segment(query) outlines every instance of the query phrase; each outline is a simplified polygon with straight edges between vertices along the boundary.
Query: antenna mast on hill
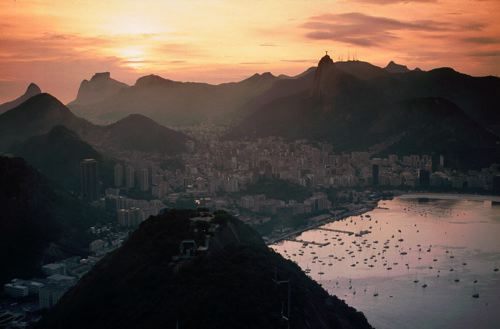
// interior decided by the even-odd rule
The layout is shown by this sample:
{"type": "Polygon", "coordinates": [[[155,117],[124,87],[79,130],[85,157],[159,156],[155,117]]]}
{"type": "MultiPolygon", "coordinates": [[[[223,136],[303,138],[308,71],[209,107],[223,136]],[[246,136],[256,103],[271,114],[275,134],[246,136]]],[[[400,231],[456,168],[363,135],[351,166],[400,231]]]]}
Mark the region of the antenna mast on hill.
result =
{"type": "Polygon", "coordinates": [[[286,307],[285,308],[285,303],[283,300],[281,303],[281,316],[282,320],[286,321],[287,328],[289,329],[290,327],[291,304],[291,283],[289,279],[287,280],[279,280],[278,275],[278,269],[279,268],[275,267],[275,277],[273,280],[278,287],[282,285],[286,285],[287,291],[286,303],[286,307]]]}

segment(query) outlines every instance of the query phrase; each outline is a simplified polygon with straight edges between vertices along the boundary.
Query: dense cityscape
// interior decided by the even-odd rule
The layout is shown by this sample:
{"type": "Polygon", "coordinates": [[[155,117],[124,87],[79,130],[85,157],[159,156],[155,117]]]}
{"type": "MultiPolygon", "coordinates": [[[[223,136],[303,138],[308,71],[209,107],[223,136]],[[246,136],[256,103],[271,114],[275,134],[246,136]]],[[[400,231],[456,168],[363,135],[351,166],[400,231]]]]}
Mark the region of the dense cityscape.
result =
{"type": "Polygon", "coordinates": [[[407,191],[441,191],[487,193],[497,193],[500,189],[500,174],[498,165],[478,170],[461,171],[444,166],[446,159],[441,155],[412,155],[379,157],[368,151],[336,154],[331,144],[302,141],[287,142],[279,138],[267,138],[254,141],[223,141],[209,126],[187,130],[197,142],[189,141],[187,147],[189,151],[180,157],[170,158],[155,154],[124,152],[113,155],[118,159],[113,169],[113,186],[103,186],[99,171],[99,163],[94,159],[82,159],[80,166],[81,198],[91,202],[94,207],[104,208],[113,220],[107,225],[89,228],[89,232],[94,238],[89,244],[87,257],[75,256],[41,266],[46,278],[14,279],[4,285],[4,292],[9,298],[4,304],[16,301],[8,318],[13,322],[28,310],[35,312],[40,309],[52,307],[65,293],[105,255],[121,246],[131,232],[150,216],[155,216],[167,208],[185,207],[192,208],[224,209],[251,225],[263,234],[265,240],[275,242],[306,229],[317,226],[337,218],[364,212],[377,206],[377,200],[389,198],[407,191]]]}

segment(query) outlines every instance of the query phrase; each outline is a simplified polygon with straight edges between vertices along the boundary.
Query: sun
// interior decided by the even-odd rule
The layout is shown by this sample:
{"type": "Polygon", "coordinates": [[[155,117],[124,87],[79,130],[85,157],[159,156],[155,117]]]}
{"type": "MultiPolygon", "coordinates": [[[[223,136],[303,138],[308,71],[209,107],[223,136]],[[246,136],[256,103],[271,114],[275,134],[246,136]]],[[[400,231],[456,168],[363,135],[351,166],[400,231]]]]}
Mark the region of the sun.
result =
{"type": "Polygon", "coordinates": [[[140,69],[145,67],[146,57],[146,52],[144,47],[136,46],[126,46],[128,47],[121,48],[117,50],[117,57],[123,60],[123,65],[130,68],[136,69],[140,69]]]}

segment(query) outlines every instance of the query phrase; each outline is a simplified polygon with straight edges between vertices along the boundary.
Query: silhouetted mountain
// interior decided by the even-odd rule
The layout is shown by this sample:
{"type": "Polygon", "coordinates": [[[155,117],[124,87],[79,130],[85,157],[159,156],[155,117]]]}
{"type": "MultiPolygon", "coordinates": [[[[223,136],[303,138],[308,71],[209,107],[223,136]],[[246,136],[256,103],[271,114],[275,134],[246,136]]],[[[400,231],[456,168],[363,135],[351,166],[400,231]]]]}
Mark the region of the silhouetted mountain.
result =
{"type": "Polygon", "coordinates": [[[0,203],[2,207],[0,214],[0,258],[2,262],[0,269],[0,284],[14,277],[24,277],[28,278],[39,274],[42,259],[50,260],[51,255],[45,253],[50,244],[52,250],[59,250],[63,252],[84,253],[89,242],[86,230],[97,222],[106,220],[102,212],[86,205],[63,190],[57,188],[20,158],[12,158],[0,157],[0,203]]]}
{"type": "Polygon", "coordinates": [[[249,78],[236,83],[226,83],[218,85],[213,85],[204,83],[180,82],[165,79],[156,75],[151,75],[139,78],[133,86],[126,88],[115,94],[90,104],[69,104],[70,108],[80,115],[97,123],[109,123],[122,118],[129,114],[138,113],[148,116],[162,124],[170,125],[190,125],[209,120],[227,121],[230,116],[234,114],[239,107],[269,89],[274,83],[280,79],[269,73],[255,75],[249,78]]]}
{"type": "Polygon", "coordinates": [[[39,94],[29,99],[19,106],[0,115],[0,151],[8,151],[12,146],[20,143],[31,137],[48,133],[54,126],[63,125],[78,135],[83,140],[100,150],[109,151],[131,150],[156,152],[163,153],[168,152],[177,153],[183,150],[188,137],[183,134],[159,125],[152,120],[140,115],[133,115],[114,124],[107,126],[98,126],[74,115],[70,110],[54,97],[48,94],[39,94]]]}
{"type": "Polygon", "coordinates": [[[428,152],[439,152],[451,149],[446,146],[453,142],[452,149],[458,152],[460,143],[469,151],[473,150],[498,148],[498,138],[484,128],[486,118],[492,119],[488,126],[500,122],[496,105],[500,102],[494,95],[500,94],[500,79],[492,77],[475,78],[444,69],[433,70],[428,72],[415,71],[394,75],[362,62],[335,63],[326,55],[321,60],[317,69],[299,77],[278,82],[247,110],[248,116],[227,134],[231,138],[240,138],[270,136],[280,136],[290,139],[300,139],[325,140],[333,143],[337,150],[361,150],[374,146],[387,147],[406,135],[403,142],[405,148],[394,146],[393,150],[418,150],[428,152]],[[357,77],[369,69],[372,78],[362,79],[357,77]],[[469,110],[462,109],[459,104],[464,104],[469,110]],[[433,95],[446,95],[440,98],[433,95]],[[469,114],[474,111],[475,117],[469,114]]]}
{"type": "Polygon", "coordinates": [[[443,98],[428,97],[408,100],[396,103],[392,107],[387,109],[387,114],[375,122],[370,132],[376,134],[385,129],[384,135],[399,136],[382,152],[385,154],[420,154],[432,152],[445,155],[455,168],[479,168],[484,167],[494,162],[500,162],[499,138],[485,129],[479,124],[470,119],[457,105],[443,98]]]}
{"type": "Polygon", "coordinates": [[[371,328],[363,314],[346,305],[343,301],[331,296],[316,283],[306,276],[296,264],[286,260],[266,246],[256,232],[224,212],[216,212],[213,217],[199,211],[173,210],[164,215],[148,218],[131,236],[120,249],[104,258],[37,324],[37,328],[123,328],[202,328],[209,329],[260,328],[287,328],[282,315],[287,314],[288,296],[287,284],[277,284],[278,280],[290,280],[290,328],[371,328]],[[193,257],[187,256],[180,247],[183,241],[188,245],[194,242],[193,257]]]}
{"type": "Polygon", "coordinates": [[[42,93],[30,98],[26,101],[15,108],[8,111],[0,115],[0,151],[4,150],[8,150],[11,145],[21,142],[32,136],[44,134],[57,125],[64,125],[75,131],[83,131],[92,128],[90,123],[75,116],[70,110],[54,97],[46,93],[42,93]]]}
{"type": "Polygon", "coordinates": [[[410,71],[407,66],[395,63],[394,61],[390,61],[386,67],[385,68],[386,71],[390,73],[405,73],[410,71]]]}
{"type": "Polygon", "coordinates": [[[376,78],[389,76],[387,71],[377,66],[371,64],[367,62],[359,61],[346,61],[344,62],[336,62],[335,65],[337,68],[351,75],[352,75],[361,80],[370,80],[376,78]]]}
{"type": "Polygon", "coordinates": [[[457,72],[450,68],[438,68],[427,72],[414,70],[403,74],[396,74],[388,77],[371,80],[371,84],[390,101],[395,102],[402,101],[408,99],[426,97],[440,97],[448,99],[454,103],[460,108],[470,117],[476,121],[494,132],[500,136],[500,99],[497,95],[500,95],[500,78],[491,76],[483,77],[474,77],[457,72]]]}
{"type": "Polygon", "coordinates": [[[189,138],[184,134],[165,127],[158,124],[148,117],[138,114],[132,114],[116,122],[104,127],[104,136],[106,136],[103,142],[103,145],[109,144],[110,146],[126,150],[134,150],[146,152],[154,152],[176,154],[185,150],[186,143],[189,138]]]}
{"type": "Polygon", "coordinates": [[[5,112],[16,107],[33,96],[34,96],[41,93],[41,89],[35,84],[31,82],[24,94],[14,100],[4,103],[0,105],[0,114],[5,112]]]}
{"type": "Polygon", "coordinates": [[[112,161],[106,159],[89,144],[80,139],[78,135],[64,126],[58,125],[53,128],[46,134],[32,137],[25,141],[11,148],[11,152],[15,155],[23,158],[31,165],[36,168],[47,177],[70,191],[78,192],[80,184],[80,163],[82,159],[89,158],[96,159],[99,163],[99,173],[101,178],[109,185],[111,184],[112,170],[112,161]]]}
{"type": "Polygon", "coordinates": [[[73,110],[73,107],[84,106],[101,101],[118,93],[129,86],[126,84],[111,78],[109,72],[103,72],[101,73],[96,73],[90,80],[83,80],[79,88],[77,98],[72,102],[68,104],[73,110]]]}

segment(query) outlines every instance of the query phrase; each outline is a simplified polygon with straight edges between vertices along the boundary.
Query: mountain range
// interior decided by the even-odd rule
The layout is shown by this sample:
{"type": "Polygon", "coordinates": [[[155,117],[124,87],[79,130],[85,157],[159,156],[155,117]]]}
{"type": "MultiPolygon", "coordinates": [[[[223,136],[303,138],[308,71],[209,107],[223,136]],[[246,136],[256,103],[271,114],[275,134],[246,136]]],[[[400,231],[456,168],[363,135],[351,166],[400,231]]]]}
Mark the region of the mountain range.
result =
{"type": "Polygon", "coordinates": [[[270,88],[274,82],[285,78],[273,76],[270,72],[261,74],[256,74],[249,78],[239,82],[214,85],[203,83],[173,81],[156,75],[150,75],[139,78],[133,86],[117,89],[108,75],[106,84],[101,81],[106,78],[98,79],[93,78],[87,83],[82,83],[76,99],[67,105],[77,114],[99,124],[107,124],[134,113],[140,113],[168,126],[179,125],[190,125],[208,121],[225,122],[241,106],[270,88]],[[93,94],[96,101],[90,103],[83,90],[91,89],[97,91],[93,94]]]}
{"type": "Polygon", "coordinates": [[[68,292],[52,310],[37,324],[36,328],[123,328],[199,328],[212,329],[255,328],[264,329],[287,328],[287,321],[282,317],[289,314],[290,322],[289,328],[351,328],[366,329],[371,328],[363,314],[348,306],[336,297],[330,295],[318,284],[311,279],[295,264],[269,249],[256,232],[246,225],[224,212],[208,213],[202,210],[172,210],[162,215],[151,217],[142,224],[117,251],[105,257],[68,292]],[[191,251],[186,252],[183,245],[191,251]]]}
{"type": "Polygon", "coordinates": [[[495,77],[474,78],[445,68],[425,72],[417,70],[404,73],[391,73],[367,63],[355,61],[336,63],[327,55],[321,59],[317,68],[297,78],[286,81],[287,86],[283,87],[284,81],[277,82],[274,86],[253,103],[257,106],[227,134],[227,138],[246,138],[272,136],[279,136],[289,139],[302,139],[330,141],[338,151],[365,150],[371,148],[378,151],[391,150],[400,154],[409,154],[413,152],[430,153],[452,153],[459,150],[480,151],[486,155],[483,163],[490,163],[498,158],[499,140],[497,133],[500,121],[500,100],[496,95],[500,94],[500,79],[495,77]]]}
{"type": "Polygon", "coordinates": [[[98,126],[75,115],[61,103],[46,94],[37,95],[0,116],[0,151],[33,135],[46,133],[55,125],[64,125],[97,149],[110,150],[123,149],[174,154],[181,152],[188,137],[162,126],[186,125],[204,123],[230,124],[225,138],[234,139],[274,136],[280,136],[290,140],[305,139],[331,142],[338,151],[371,150],[379,154],[395,152],[401,155],[415,152],[447,154],[458,166],[477,167],[496,161],[499,150],[500,122],[500,79],[496,77],[473,77],[457,72],[450,68],[440,68],[428,71],[410,70],[405,66],[392,61],[384,68],[360,61],[334,62],[327,54],[313,67],[296,76],[275,76],[270,73],[257,74],[239,82],[216,85],[168,80],[156,75],[141,76],[132,87],[113,79],[108,72],[95,74],[89,81],[83,80],[76,99],[67,105],[81,116],[96,122],[113,124],[98,126]],[[481,154],[480,160],[465,159],[467,154],[481,154]]]}
{"type": "MultiPolygon", "coordinates": [[[[122,118],[129,114],[141,113],[167,126],[195,124],[208,121],[215,122],[232,122],[237,121],[284,97],[292,96],[300,92],[311,91],[314,78],[322,69],[321,60],[317,67],[313,67],[294,77],[284,76],[275,76],[270,73],[257,74],[239,82],[216,85],[201,83],[175,81],[152,75],[139,78],[134,85],[129,86],[112,79],[108,73],[98,73],[89,81],[83,81],[76,99],[67,105],[76,113],[97,123],[108,123],[122,118]],[[89,88],[93,90],[92,102],[86,94],[89,88]]],[[[390,61],[385,69],[362,61],[342,61],[334,63],[335,71],[346,73],[336,81],[348,80],[353,77],[364,82],[365,86],[373,90],[379,98],[390,104],[408,99],[426,97],[441,97],[453,102],[473,119],[498,134],[500,133],[500,114],[498,110],[500,103],[496,96],[500,90],[500,79],[496,77],[473,77],[455,71],[449,68],[439,68],[425,72],[419,69],[409,70],[406,66],[390,61]]],[[[349,97],[351,95],[364,96],[363,92],[354,90],[360,86],[355,84],[336,95],[349,97]]],[[[324,86],[332,90],[336,87],[325,82],[324,86]]]]}
{"type": "Polygon", "coordinates": [[[125,150],[134,151],[145,151],[161,153],[177,154],[185,149],[185,142],[190,139],[184,134],[162,126],[140,114],[132,115],[107,126],[101,126],[95,125],[86,120],[75,115],[63,104],[50,94],[42,93],[30,98],[18,106],[0,115],[0,152],[8,152],[17,144],[22,143],[31,137],[45,134],[55,127],[61,125],[75,133],[84,141],[88,143],[98,150],[104,152],[121,151],[125,150]]]}

